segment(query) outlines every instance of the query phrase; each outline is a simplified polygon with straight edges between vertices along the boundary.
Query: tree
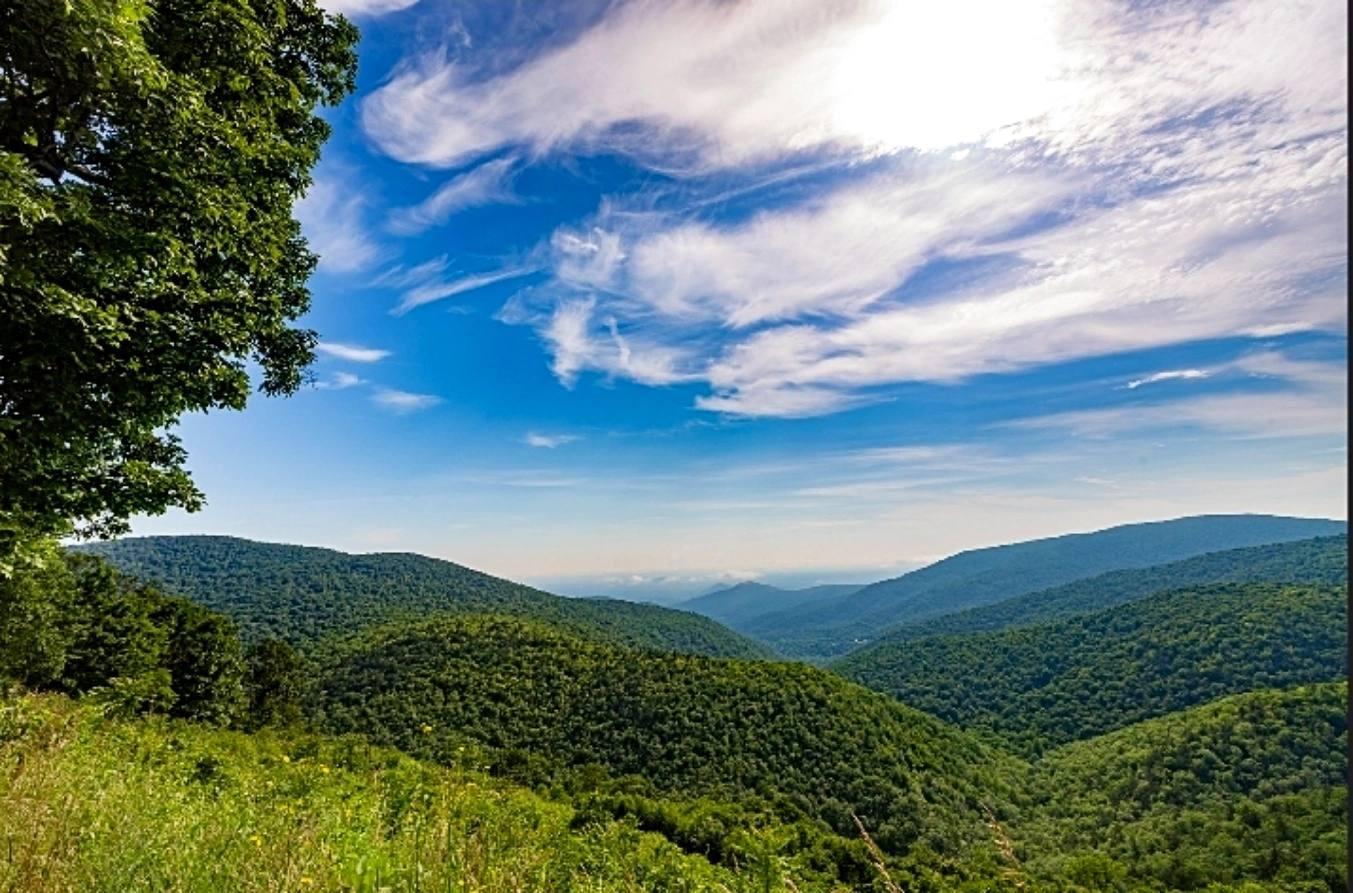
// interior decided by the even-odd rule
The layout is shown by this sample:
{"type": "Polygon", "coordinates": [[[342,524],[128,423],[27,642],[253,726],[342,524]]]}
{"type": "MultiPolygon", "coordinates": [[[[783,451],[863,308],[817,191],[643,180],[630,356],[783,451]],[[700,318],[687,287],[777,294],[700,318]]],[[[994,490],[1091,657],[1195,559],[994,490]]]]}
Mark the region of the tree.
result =
{"type": "Polygon", "coordinates": [[[302,718],[301,702],[305,683],[305,667],[299,655],[282,640],[271,638],[262,641],[251,647],[246,656],[248,670],[245,684],[248,700],[247,723],[252,729],[268,725],[284,726],[299,723],[302,718]]]}
{"type": "Polygon", "coordinates": [[[203,500],[184,468],[185,452],[169,430],[185,412],[244,407],[251,388],[247,363],[256,363],[265,395],[289,394],[298,388],[313,357],[315,335],[292,325],[310,304],[306,282],[316,262],[291,214],[330,131],[316,107],[335,104],[354,87],[356,29],[343,18],[326,16],[311,0],[28,0],[0,5],[0,526],[0,574],[11,564],[16,544],[35,534],[107,535],[125,531],[128,516],[175,506],[195,510],[203,500]]]}

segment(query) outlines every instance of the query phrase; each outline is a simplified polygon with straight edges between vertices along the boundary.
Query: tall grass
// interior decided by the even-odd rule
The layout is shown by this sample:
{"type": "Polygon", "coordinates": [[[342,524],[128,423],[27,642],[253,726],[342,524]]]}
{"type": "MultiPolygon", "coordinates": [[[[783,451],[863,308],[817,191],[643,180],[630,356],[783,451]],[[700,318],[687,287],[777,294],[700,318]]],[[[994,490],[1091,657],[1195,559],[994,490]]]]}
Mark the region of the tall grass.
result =
{"type": "Polygon", "coordinates": [[[796,888],[763,866],[737,874],[682,853],[663,838],[615,821],[571,830],[572,808],[482,776],[420,764],[398,753],[369,747],[360,741],[265,733],[249,736],[155,718],[127,721],[106,718],[94,706],[52,696],[24,696],[0,701],[0,892],[9,893],[131,893],[135,891],[325,891],[443,893],[534,891],[778,891],[796,888]]]}

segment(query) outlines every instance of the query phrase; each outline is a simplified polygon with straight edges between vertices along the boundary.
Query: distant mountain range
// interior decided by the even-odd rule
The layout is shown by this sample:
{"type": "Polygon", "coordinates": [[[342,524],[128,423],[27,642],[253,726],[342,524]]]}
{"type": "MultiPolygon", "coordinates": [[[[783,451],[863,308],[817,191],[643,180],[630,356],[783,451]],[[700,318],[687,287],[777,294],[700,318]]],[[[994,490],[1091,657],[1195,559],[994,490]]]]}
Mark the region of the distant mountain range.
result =
{"type": "Polygon", "coordinates": [[[788,609],[848,596],[862,588],[866,584],[829,584],[800,589],[787,589],[753,581],[747,581],[678,603],[676,607],[698,613],[735,628],[769,612],[788,609]]]}
{"type": "Polygon", "coordinates": [[[764,642],[788,656],[820,661],[851,652],[897,626],[993,603],[1120,569],[1160,565],[1211,552],[1347,533],[1347,522],[1261,515],[1210,515],[1115,527],[1090,533],[1075,534],[966,551],[905,575],[866,586],[850,594],[812,601],[729,623],[740,632],[764,642]]]}

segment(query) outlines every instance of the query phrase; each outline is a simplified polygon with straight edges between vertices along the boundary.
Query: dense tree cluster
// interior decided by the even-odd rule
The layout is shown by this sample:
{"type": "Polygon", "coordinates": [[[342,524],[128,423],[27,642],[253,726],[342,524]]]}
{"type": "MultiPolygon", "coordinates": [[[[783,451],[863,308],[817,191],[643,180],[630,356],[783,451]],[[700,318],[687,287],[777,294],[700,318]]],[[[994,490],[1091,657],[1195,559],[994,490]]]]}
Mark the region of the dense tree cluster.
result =
{"type": "Polygon", "coordinates": [[[667,793],[780,798],[798,815],[821,818],[839,832],[854,835],[857,814],[884,847],[899,854],[918,844],[953,856],[989,844],[982,803],[1002,811],[1020,775],[1020,763],[933,719],[812,667],[795,664],[735,661],[636,652],[582,640],[541,626],[506,619],[469,617],[394,626],[362,633],[323,657],[316,689],[318,722],[333,732],[363,732],[421,756],[454,761],[459,748],[481,744],[509,765],[518,751],[540,756],[552,767],[602,766],[611,776],[639,775],[667,793]]]}
{"type": "Polygon", "coordinates": [[[34,689],[95,695],[113,709],[123,713],[157,712],[218,725],[241,722],[255,726],[297,721],[304,676],[296,655],[279,642],[244,651],[235,624],[228,617],[124,574],[95,556],[65,553],[53,547],[35,557],[25,570],[0,579],[0,677],[34,689]]]}
{"type": "Polygon", "coordinates": [[[1347,682],[1237,695],[1054,750],[1035,764],[1026,816],[1018,827],[1019,850],[1033,874],[1051,877],[1093,873],[1095,889],[1118,890],[1154,883],[1176,890],[1252,881],[1336,893],[1344,889],[1345,823],[1347,812],[1347,682]]]}
{"type": "Polygon", "coordinates": [[[985,730],[1029,753],[1240,692],[1347,678],[1347,587],[1236,582],[1168,592],[1107,610],[1036,626],[985,633],[933,637],[881,647],[845,658],[833,666],[841,674],[964,727],[985,730]]]}
{"type": "Polygon", "coordinates": [[[81,547],[102,556],[125,571],[160,584],[234,618],[248,641],[277,637],[303,650],[329,634],[348,632],[385,621],[449,613],[485,612],[532,618],[561,625],[586,638],[637,647],[723,657],[766,657],[769,650],[706,618],[691,613],[615,600],[563,598],[438,559],[404,553],[353,555],[326,549],[255,542],[234,537],[136,537],[81,547]]]}

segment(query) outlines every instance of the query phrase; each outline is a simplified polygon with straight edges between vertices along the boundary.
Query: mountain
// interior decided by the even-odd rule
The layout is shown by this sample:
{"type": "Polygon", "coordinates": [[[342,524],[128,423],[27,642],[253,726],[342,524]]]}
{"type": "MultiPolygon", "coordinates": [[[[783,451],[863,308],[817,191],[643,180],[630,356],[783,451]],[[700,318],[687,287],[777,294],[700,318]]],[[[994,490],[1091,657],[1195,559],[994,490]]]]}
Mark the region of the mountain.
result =
{"type": "Polygon", "coordinates": [[[882,645],[942,634],[960,634],[1033,625],[1078,614],[1090,613],[1169,589],[1224,582],[1348,583],[1348,538],[1335,536],[1216,552],[1155,567],[1117,571],[992,604],[899,626],[859,653],[882,645]]]}
{"type": "Polygon", "coordinates": [[[846,596],[862,588],[862,584],[829,584],[800,589],[786,589],[753,581],[747,581],[681,602],[679,607],[711,618],[735,629],[762,615],[827,600],[846,596]]]}
{"type": "Polygon", "coordinates": [[[1069,535],[967,551],[899,577],[875,583],[847,596],[766,615],[745,625],[741,631],[772,646],[785,655],[820,660],[844,654],[876,639],[881,631],[902,624],[993,603],[1119,569],[1158,565],[1209,552],[1323,536],[1347,535],[1346,522],[1258,515],[1211,515],[1115,527],[1091,533],[1069,535]]]}
{"type": "Polygon", "coordinates": [[[1236,695],[1053,750],[1034,766],[1024,820],[1014,828],[1023,867],[1038,879],[1066,877],[1089,889],[1216,889],[1208,886],[1263,882],[1261,889],[1344,891],[1348,796],[1346,751],[1348,687],[1347,681],[1236,695]]]}
{"type": "Polygon", "coordinates": [[[963,727],[987,731],[1031,754],[1064,742],[1085,738],[1227,695],[1256,689],[1346,679],[1347,587],[1237,582],[1172,591],[1106,610],[1030,627],[882,644],[839,660],[832,668],[842,675],[963,727]]]}
{"type": "Polygon", "coordinates": [[[316,715],[327,732],[363,734],[421,757],[453,762],[469,749],[488,748],[490,762],[541,766],[547,781],[551,772],[596,765],[612,776],[639,776],[659,791],[683,796],[760,797],[824,821],[841,834],[854,836],[857,814],[881,846],[898,855],[920,843],[949,856],[978,857],[990,847],[982,803],[1003,811],[1024,765],[945,723],[821,670],[803,664],[711,659],[643,652],[587,641],[540,624],[498,617],[449,617],[413,624],[396,624],[358,634],[322,657],[315,687],[316,715]]]}
{"type": "Polygon", "coordinates": [[[348,554],[328,549],[258,542],[223,536],[165,536],[124,539],[75,547],[101,556],[119,568],[235,618],[247,640],[277,637],[304,647],[327,635],[351,631],[382,621],[441,613],[490,612],[552,621],[599,640],[655,649],[723,657],[767,657],[769,650],[702,616],[687,612],[613,600],[564,598],[472,570],[447,561],[406,553],[348,554]]]}

